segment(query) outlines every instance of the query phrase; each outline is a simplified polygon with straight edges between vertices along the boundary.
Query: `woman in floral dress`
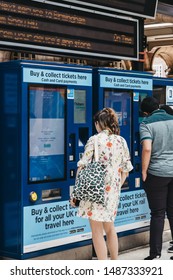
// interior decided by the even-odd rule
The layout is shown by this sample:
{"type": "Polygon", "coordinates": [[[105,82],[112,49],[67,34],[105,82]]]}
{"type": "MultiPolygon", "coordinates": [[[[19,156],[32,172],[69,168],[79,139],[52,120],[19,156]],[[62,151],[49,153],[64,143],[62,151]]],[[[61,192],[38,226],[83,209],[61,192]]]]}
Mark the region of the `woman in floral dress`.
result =
{"type": "MultiPolygon", "coordinates": [[[[99,159],[106,167],[105,188],[105,204],[104,206],[100,204],[87,201],[80,201],[78,212],[78,216],[89,219],[92,232],[93,243],[98,260],[103,260],[107,259],[107,247],[108,247],[111,259],[117,259],[118,253],[118,240],[114,225],[114,222],[116,215],[119,202],[121,187],[129,173],[133,168],[130,159],[129,151],[125,139],[119,136],[119,129],[117,116],[113,109],[109,108],[105,108],[100,111],[94,116],[94,120],[97,132],[97,139],[99,159]],[[104,236],[104,232],[106,233],[107,246],[105,241],[104,236]]],[[[92,161],[94,154],[94,136],[91,136],[87,142],[84,153],[81,159],[78,163],[78,172],[87,164],[92,161]]],[[[71,205],[74,206],[72,199],[71,200],[71,205]]]]}

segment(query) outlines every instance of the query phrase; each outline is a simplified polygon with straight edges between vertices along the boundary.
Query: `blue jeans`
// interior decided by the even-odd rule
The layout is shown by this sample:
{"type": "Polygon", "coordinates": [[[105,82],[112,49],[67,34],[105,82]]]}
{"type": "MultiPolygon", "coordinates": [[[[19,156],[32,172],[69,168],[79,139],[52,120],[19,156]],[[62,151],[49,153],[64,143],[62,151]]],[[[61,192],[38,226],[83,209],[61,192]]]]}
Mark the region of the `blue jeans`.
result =
{"type": "Polygon", "coordinates": [[[166,214],[170,225],[171,234],[173,239],[173,177],[167,178],[169,177],[163,177],[155,176],[151,174],[148,173],[147,178],[145,182],[143,182],[143,187],[146,193],[150,210],[151,210],[150,231],[150,255],[153,256],[157,255],[161,255],[162,245],[162,238],[164,226],[165,216],[166,214]]]}

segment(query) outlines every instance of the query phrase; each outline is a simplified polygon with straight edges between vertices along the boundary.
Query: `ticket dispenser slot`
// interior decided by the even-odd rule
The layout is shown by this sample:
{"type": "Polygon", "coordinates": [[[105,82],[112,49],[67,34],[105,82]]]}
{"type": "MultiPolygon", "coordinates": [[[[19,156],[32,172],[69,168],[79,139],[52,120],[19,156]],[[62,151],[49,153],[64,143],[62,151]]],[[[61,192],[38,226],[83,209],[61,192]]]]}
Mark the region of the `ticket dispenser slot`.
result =
{"type": "Polygon", "coordinates": [[[52,200],[59,199],[61,198],[61,190],[60,188],[56,188],[54,189],[50,189],[42,190],[42,200],[45,201],[50,200],[48,201],[52,200]]]}
{"type": "Polygon", "coordinates": [[[75,149],[76,137],[74,133],[71,133],[69,136],[69,145],[68,143],[69,149],[69,161],[75,161],[75,149]]]}
{"type": "Polygon", "coordinates": [[[76,135],[73,133],[72,132],[69,136],[69,141],[68,145],[69,149],[69,162],[73,164],[72,165],[70,168],[69,175],[70,179],[71,179],[75,178],[76,174],[74,166],[76,159],[76,135]]]}

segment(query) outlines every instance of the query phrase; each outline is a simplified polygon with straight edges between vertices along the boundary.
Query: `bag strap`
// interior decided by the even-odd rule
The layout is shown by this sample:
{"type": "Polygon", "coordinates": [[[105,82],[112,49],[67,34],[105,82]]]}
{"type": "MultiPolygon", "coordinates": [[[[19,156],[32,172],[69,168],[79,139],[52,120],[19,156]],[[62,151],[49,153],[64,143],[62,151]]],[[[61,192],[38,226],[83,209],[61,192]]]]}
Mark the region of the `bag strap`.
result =
{"type": "Polygon", "coordinates": [[[98,146],[97,139],[97,135],[95,135],[94,138],[94,157],[96,162],[98,162],[99,158],[98,153],[98,146]]]}

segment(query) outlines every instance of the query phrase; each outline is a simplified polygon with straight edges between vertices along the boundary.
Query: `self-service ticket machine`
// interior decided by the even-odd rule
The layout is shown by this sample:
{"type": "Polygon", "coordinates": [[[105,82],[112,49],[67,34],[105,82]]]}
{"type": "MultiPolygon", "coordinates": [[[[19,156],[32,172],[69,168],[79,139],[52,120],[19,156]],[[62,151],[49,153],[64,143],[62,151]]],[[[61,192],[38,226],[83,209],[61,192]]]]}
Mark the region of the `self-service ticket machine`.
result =
{"type": "Polygon", "coordinates": [[[0,139],[1,155],[0,159],[1,173],[1,201],[0,222],[1,226],[0,255],[18,259],[24,259],[68,249],[74,247],[86,245],[91,243],[91,237],[88,222],[76,217],[76,209],[69,206],[69,194],[74,183],[76,166],[88,138],[92,133],[92,68],[74,65],[66,65],[54,63],[47,63],[24,61],[0,63],[0,123],[1,135],[0,139]]]}
{"type": "Polygon", "coordinates": [[[140,104],[142,99],[148,95],[152,95],[152,77],[150,74],[141,72],[117,70],[108,68],[99,68],[94,70],[93,84],[94,90],[93,98],[94,112],[105,107],[110,107],[114,109],[118,115],[120,129],[120,133],[126,140],[131,154],[131,158],[134,168],[130,173],[128,178],[122,188],[119,206],[116,220],[115,221],[116,228],[120,236],[125,235],[131,231],[142,230],[149,225],[149,220],[150,216],[146,196],[142,189],[141,174],[141,151],[139,133],[139,124],[143,117],[140,113],[140,104]],[[98,99],[98,103],[94,101],[98,99]]]}
{"type": "Polygon", "coordinates": [[[153,77],[153,96],[159,100],[160,105],[164,105],[165,104],[171,106],[173,109],[173,79],[171,78],[165,78],[153,77]]]}

